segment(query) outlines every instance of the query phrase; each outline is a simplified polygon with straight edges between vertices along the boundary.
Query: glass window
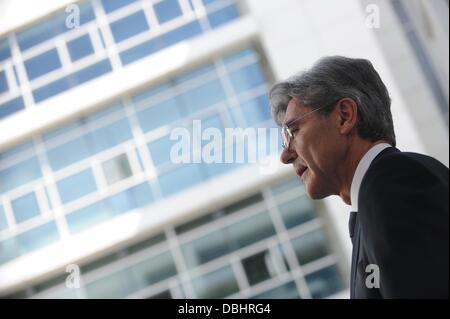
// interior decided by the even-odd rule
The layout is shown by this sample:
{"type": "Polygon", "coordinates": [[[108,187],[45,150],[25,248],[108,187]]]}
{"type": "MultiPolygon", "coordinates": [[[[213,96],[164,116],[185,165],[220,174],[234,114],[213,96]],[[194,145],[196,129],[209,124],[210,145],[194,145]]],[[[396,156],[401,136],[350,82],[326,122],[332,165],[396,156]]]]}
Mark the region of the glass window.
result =
{"type": "Polygon", "coordinates": [[[228,296],[239,291],[238,284],[231,267],[227,266],[218,270],[216,270],[195,279],[194,279],[192,283],[198,299],[214,299],[223,298],[228,296]]]}
{"type": "Polygon", "coordinates": [[[157,37],[144,42],[121,52],[120,56],[123,66],[145,57],[153,53],[184,40],[194,37],[197,35],[202,33],[202,29],[198,21],[193,21],[178,28],[163,34],[157,37]]]}
{"type": "Polygon", "coordinates": [[[27,141],[17,144],[12,147],[2,151],[0,154],[0,160],[4,161],[9,158],[13,158],[15,156],[33,151],[34,151],[34,145],[32,141],[28,140],[27,141]]]}
{"type": "Polygon", "coordinates": [[[189,39],[197,35],[202,33],[202,29],[198,21],[193,21],[178,28],[169,32],[165,33],[159,38],[161,41],[161,48],[164,48],[179,42],[183,40],[189,39]]]}
{"type": "Polygon", "coordinates": [[[0,39],[0,61],[2,61],[7,59],[12,56],[11,55],[9,46],[7,38],[0,39]]]}
{"type": "Polygon", "coordinates": [[[40,283],[34,286],[33,287],[33,291],[36,293],[44,291],[56,286],[64,284],[68,275],[69,274],[65,273],[61,275],[57,275],[57,276],[40,283]]]}
{"type": "Polygon", "coordinates": [[[228,253],[259,241],[275,234],[275,230],[272,224],[270,217],[267,212],[263,212],[250,217],[244,220],[231,225],[194,240],[183,245],[182,250],[186,260],[188,267],[192,268],[207,262],[228,253]]]}
{"type": "Polygon", "coordinates": [[[61,67],[61,62],[58,53],[56,49],[52,49],[24,61],[25,68],[28,76],[29,80],[32,80],[49,72],[57,69],[61,67]]]}
{"type": "MultiPolygon", "coordinates": [[[[68,288],[64,285],[62,285],[55,289],[56,290],[52,289],[51,291],[47,291],[42,294],[39,294],[37,298],[40,299],[77,299],[82,298],[81,296],[80,289],[76,289],[68,288]]],[[[66,278],[68,275],[67,273],[66,278]]]]}
{"type": "Polygon", "coordinates": [[[108,59],[103,60],[71,74],[67,76],[61,78],[48,84],[42,86],[38,88],[33,91],[33,96],[36,103],[38,103],[53,96],[63,92],[71,88],[96,78],[111,71],[112,69],[111,65],[108,59]]]}
{"type": "Polygon", "coordinates": [[[234,4],[224,8],[211,13],[208,15],[208,19],[209,23],[212,28],[215,28],[235,19],[239,17],[239,14],[235,5],[234,4]]]}
{"type": "Polygon", "coordinates": [[[82,130],[82,125],[81,121],[77,119],[77,120],[72,121],[68,122],[63,125],[53,129],[43,134],[42,137],[45,142],[61,136],[67,133],[74,131],[82,130]]]}
{"type": "Polygon", "coordinates": [[[186,261],[188,268],[193,268],[197,266],[220,257],[230,252],[231,252],[230,243],[223,230],[218,230],[200,238],[185,244],[182,247],[182,251],[186,261]]]}
{"type": "Polygon", "coordinates": [[[188,83],[193,80],[197,78],[202,77],[214,75],[216,78],[217,76],[216,70],[213,64],[208,64],[197,68],[192,71],[186,73],[176,77],[173,82],[177,85],[184,83],[188,83]]]}
{"type": "Polygon", "coordinates": [[[170,135],[166,135],[166,136],[150,142],[147,145],[152,157],[153,163],[155,166],[159,166],[170,161],[171,148],[178,142],[170,139],[170,135]]]}
{"type": "Polygon", "coordinates": [[[263,72],[259,64],[255,63],[250,65],[249,65],[235,71],[231,72],[229,76],[233,87],[236,93],[238,94],[255,87],[265,83],[265,77],[263,72]]]}
{"type": "Polygon", "coordinates": [[[69,228],[72,233],[76,233],[100,223],[113,217],[114,216],[113,212],[104,205],[103,200],[72,212],[66,216],[67,223],[69,228]]]}
{"type": "Polygon", "coordinates": [[[179,96],[188,114],[194,113],[199,111],[205,108],[226,100],[226,96],[222,86],[219,79],[215,79],[217,80],[210,81],[200,86],[183,93],[179,96]]]}
{"type": "Polygon", "coordinates": [[[257,295],[256,295],[251,298],[258,299],[295,299],[299,298],[299,295],[296,287],[295,282],[292,281],[277,287],[269,290],[257,295]]]}
{"type": "Polygon", "coordinates": [[[136,0],[101,0],[103,7],[106,13],[109,13],[123,7],[132,3],[136,2],[136,0]]]}
{"type": "Polygon", "coordinates": [[[105,59],[101,61],[89,66],[74,73],[70,76],[70,80],[74,83],[72,86],[75,86],[91,80],[109,72],[111,72],[112,68],[110,63],[108,59],[105,59]]]}
{"type": "Polygon", "coordinates": [[[58,170],[70,164],[74,163],[87,157],[90,155],[85,141],[83,137],[81,137],[72,140],[66,143],[48,150],[47,154],[50,165],[54,171],[58,170]]]}
{"type": "Polygon", "coordinates": [[[220,0],[202,0],[202,1],[205,7],[206,6],[207,6],[213,3],[216,3],[222,1],[220,0]]]}
{"type": "MultiPolygon", "coordinates": [[[[95,19],[95,16],[91,3],[88,1],[85,2],[79,5],[80,11],[80,24],[82,25],[95,19]]],[[[65,17],[67,16],[65,15],[64,15],[65,17]]]]}
{"type": "Polygon", "coordinates": [[[223,208],[225,214],[229,215],[245,209],[254,205],[256,205],[262,203],[264,199],[263,198],[262,194],[259,192],[250,196],[235,202],[223,208]]]}
{"type": "Polygon", "coordinates": [[[110,264],[120,259],[119,254],[115,252],[116,253],[109,254],[105,256],[103,256],[97,259],[96,260],[82,266],[81,267],[81,271],[83,274],[105,266],[110,264]]]}
{"type": "Polygon", "coordinates": [[[130,294],[132,290],[130,288],[136,285],[129,271],[127,270],[122,270],[106,276],[93,282],[86,284],[85,288],[88,298],[94,299],[111,298],[122,298],[130,294]]]}
{"type": "Polygon", "coordinates": [[[24,30],[16,34],[17,39],[20,49],[23,51],[29,48],[47,40],[52,38],[57,35],[66,32],[65,20],[66,18],[64,14],[60,14],[40,23],[36,24],[31,27],[24,30]]]}
{"type": "Polygon", "coordinates": [[[182,12],[179,4],[177,0],[163,0],[153,5],[158,21],[161,24],[182,15],[182,12]]]}
{"type": "MultiPolygon", "coordinates": [[[[67,14],[64,12],[39,23],[38,23],[27,29],[16,34],[17,39],[20,49],[23,51],[29,48],[54,37],[60,34],[71,30],[71,28],[66,27],[65,21],[66,23],[67,14]]],[[[79,6],[80,12],[80,24],[82,25],[96,18],[95,16],[90,2],[85,2],[79,6]]]]}
{"type": "Polygon", "coordinates": [[[106,118],[113,114],[117,116],[119,112],[125,116],[124,109],[124,107],[121,101],[118,101],[109,106],[103,107],[96,111],[84,117],[83,120],[84,123],[95,123],[99,120],[106,118]]]}
{"type": "Polygon", "coordinates": [[[138,107],[142,105],[148,105],[148,104],[152,97],[160,95],[161,93],[169,91],[172,87],[170,83],[162,83],[144,90],[132,96],[132,99],[133,103],[137,105],[138,107]]]}
{"type": "Polygon", "coordinates": [[[226,232],[229,237],[230,242],[232,247],[236,249],[244,247],[259,241],[275,234],[275,230],[272,223],[270,216],[267,212],[263,212],[250,217],[249,217],[244,220],[234,224],[226,228],[226,232]]]}
{"type": "Polygon", "coordinates": [[[257,58],[257,54],[253,48],[246,48],[248,49],[241,50],[234,53],[230,54],[223,58],[224,63],[228,68],[231,65],[235,63],[240,63],[241,60],[253,57],[253,58],[257,58]]]}
{"type": "Polygon", "coordinates": [[[3,206],[1,204],[0,206],[0,231],[4,230],[8,228],[8,224],[6,218],[3,206]]]}
{"type": "Polygon", "coordinates": [[[11,238],[0,241],[0,264],[6,263],[7,262],[17,257],[18,250],[17,249],[16,242],[15,238],[11,238]]]}
{"type": "Polygon", "coordinates": [[[17,144],[10,148],[1,151],[0,156],[0,160],[4,160],[8,158],[10,158],[19,154],[23,154],[30,151],[34,151],[33,144],[32,140],[27,140],[27,141],[17,144]]]}
{"type": "Polygon", "coordinates": [[[113,195],[105,200],[105,205],[111,209],[108,209],[116,214],[126,213],[131,210],[142,207],[147,205],[153,201],[153,196],[149,185],[146,181],[125,191],[113,195]]]}
{"type": "Polygon", "coordinates": [[[309,288],[312,298],[324,298],[336,293],[343,289],[343,281],[335,264],[326,268],[320,270],[304,277],[309,288]]]}
{"type": "Polygon", "coordinates": [[[203,178],[201,174],[200,165],[192,164],[187,164],[163,174],[159,176],[159,180],[161,191],[163,196],[169,196],[193,186],[201,182],[203,178]]]}
{"type": "Polygon", "coordinates": [[[169,99],[164,101],[137,112],[137,116],[140,124],[144,132],[150,131],[151,130],[173,122],[182,118],[179,110],[179,106],[174,98],[169,99]]]}
{"type": "Polygon", "coordinates": [[[292,245],[295,251],[297,257],[300,264],[303,265],[325,256],[330,253],[325,236],[321,230],[316,230],[291,240],[292,245]]]}
{"type": "Polygon", "coordinates": [[[86,34],[67,42],[67,46],[71,60],[76,61],[93,53],[94,53],[94,49],[91,42],[89,34],[86,34]]]}
{"type": "Polygon", "coordinates": [[[223,215],[224,214],[220,211],[216,211],[218,212],[211,213],[192,219],[185,223],[176,226],[175,229],[176,234],[180,234],[196,229],[201,226],[208,223],[218,219],[222,217],[223,215]]]}
{"type": "Polygon", "coordinates": [[[153,295],[146,299],[171,299],[173,298],[171,292],[169,290],[165,290],[161,292],[153,295]]]}
{"type": "Polygon", "coordinates": [[[2,118],[8,116],[25,108],[24,103],[22,97],[18,97],[2,104],[0,104],[0,118],[2,118]]]}
{"type": "Polygon", "coordinates": [[[16,222],[19,223],[23,222],[32,218],[39,215],[40,211],[39,206],[37,202],[36,197],[34,192],[30,193],[15,199],[11,201],[11,205],[13,210],[16,222]]]}
{"type": "Polygon", "coordinates": [[[38,103],[53,96],[63,92],[69,89],[75,84],[71,82],[70,77],[66,76],[59,79],[48,84],[42,86],[38,88],[33,91],[33,97],[36,103],[38,103]]]}
{"type": "Polygon", "coordinates": [[[177,273],[174,262],[172,256],[170,252],[165,252],[155,256],[151,256],[151,257],[129,268],[136,278],[136,282],[140,285],[133,290],[141,289],[158,282],[176,275],[177,273]]]}
{"type": "Polygon", "coordinates": [[[123,65],[127,65],[135,61],[146,57],[163,48],[158,42],[157,38],[155,39],[151,39],[123,51],[119,53],[121,61],[123,65]]]}
{"type": "Polygon", "coordinates": [[[5,192],[10,190],[16,187],[27,183],[37,179],[41,177],[42,175],[38,161],[36,157],[31,158],[23,161],[10,167],[0,171],[0,192],[5,192]]]}
{"type": "Polygon", "coordinates": [[[120,42],[126,39],[143,32],[150,29],[146,19],[145,15],[143,11],[139,11],[135,13],[120,19],[110,24],[111,31],[113,36],[116,43],[120,42]]]}
{"type": "Polygon", "coordinates": [[[304,189],[303,185],[298,178],[295,178],[273,186],[271,189],[273,195],[277,196],[286,192],[293,191],[291,190],[297,189],[297,192],[302,192],[304,189]],[[301,189],[298,188],[302,187],[301,188],[301,189]]]}
{"type": "MultiPolygon", "coordinates": [[[[206,164],[202,166],[206,172],[205,174],[209,177],[215,177],[227,173],[240,167],[246,164],[238,163],[233,161],[230,163],[225,162],[219,163],[206,164]]],[[[231,145],[223,147],[221,151],[222,153],[222,159],[226,161],[226,154],[230,154],[231,158],[236,158],[237,148],[236,144],[231,144],[231,145]]]]}
{"type": "Polygon", "coordinates": [[[268,251],[264,251],[251,256],[246,258],[242,260],[242,264],[247,277],[248,281],[250,285],[254,285],[258,283],[268,279],[272,277],[271,271],[273,271],[273,267],[272,263],[270,259],[270,255],[268,251]]]}
{"type": "MultiPolygon", "coordinates": [[[[223,138],[224,136],[225,128],[220,115],[218,114],[201,120],[201,124],[202,130],[209,128],[215,128],[219,129],[222,135],[223,138]]],[[[214,140],[211,138],[211,139],[207,140],[209,139],[202,140],[202,147],[214,140]]]]}
{"type": "Polygon", "coordinates": [[[97,190],[95,180],[93,175],[91,169],[87,169],[73,175],[60,180],[57,182],[57,186],[60,197],[63,204],[67,203],[97,190]]]}
{"type": "Polygon", "coordinates": [[[91,132],[87,136],[89,142],[89,146],[93,149],[94,153],[96,153],[112,147],[132,138],[131,128],[130,127],[127,119],[124,118],[91,132]]]}
{"type": "MultiPolygon", "coordinates": [[[[207,130],[205,129],[212,128],[219,129],[223,140],[216,140],[216,134],[212,136],[205,136],[205,138],[202,138],[199,147],[194,150],[196,152],[204,152],[210,156],[215,155],[221,148],[221,155],[222,159],[225,158],[222,143],[225,137],[224,135],[225,129],[220,115],[218,114],[201,120],[201,125],[202,131],[207,130]],[[212,150],[208,147],[212,147],[212,145],[217,145],[212,150]],[[204,148],[207,144],[208,148],[204,148]]],[[[218,165],[216,162],[212,165],[218,165]]],[[[211,163],[206,163],[209,164],[211,163]]]]}
{"type": "Polygon", "coordinates": [[[133,254],[140,251],[149,249],[153,246],[157,245],[166,241],[166,238],[164,233],[160,233],[144,240],[131,245],[126,248],[125,250],[127,254],[133,254]]]}
{"type": "Polygon", "coordinates": [[[302,196],[286,203],[279,205],[278,209],[282,218],[286,228],[291,228],[306,222],[315,218],[316,217],[315,213],[314,208],[311,202],[306,196],[302,196]]]}
{"type": "Polygon", "coordinates": [[[16,237],[17,241],[17,245],[19,246],[19,251],[23,254],[27,253],[51,244],[59,240],[59,236],[57,228],[55,222],[51,221],[24,233],[20,234],[16,237]]]}
{"type": "Polygon", "coordinates": [[[248,126],[256,126],[256,125],[271,119],[271,115],[270,106],[268,99],[266,95],[262,95],[254,99],[241,103],[241,108],[245,118],[248,126]]]}
{"type": "Polygon", "coordinates": [[[102,163],[103,172],[106,180],[109,185],[131,176],[132,174],[128,159],[126,154],[122,154],[102,163]]]}
{"type": "Polygon", "coordinates": [[[4,71],[0,71],[0,94],[1,94],[8,91],[9,89],[7,81],[5,72],[4,71]]]}

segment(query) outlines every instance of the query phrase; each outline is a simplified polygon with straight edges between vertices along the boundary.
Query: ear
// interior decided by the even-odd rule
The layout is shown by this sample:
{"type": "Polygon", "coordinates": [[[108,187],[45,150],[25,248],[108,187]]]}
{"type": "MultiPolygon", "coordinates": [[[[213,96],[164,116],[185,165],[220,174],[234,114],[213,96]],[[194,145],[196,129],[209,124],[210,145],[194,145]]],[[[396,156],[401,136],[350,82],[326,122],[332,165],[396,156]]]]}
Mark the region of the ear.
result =
{"type": "Polygon", "coordinates": [[[337,109],[339,120],[339,129],[341,134],[347,135],[356,127],[358,115],[358,108],[357,104],[353,99],[349,98],[343,98],[337,102],[336,111],[337,109]]]}

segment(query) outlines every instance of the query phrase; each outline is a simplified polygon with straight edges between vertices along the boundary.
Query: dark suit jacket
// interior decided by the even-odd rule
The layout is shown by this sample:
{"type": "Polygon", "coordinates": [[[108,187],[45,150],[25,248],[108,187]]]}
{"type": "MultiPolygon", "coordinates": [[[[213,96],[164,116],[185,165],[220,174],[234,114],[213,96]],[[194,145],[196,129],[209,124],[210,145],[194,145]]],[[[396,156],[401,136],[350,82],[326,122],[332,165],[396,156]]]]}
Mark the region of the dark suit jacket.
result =
{"type": "Polygon", "coordinates": [[[393,147],[384,150],[373,160],[362,181],[358,201],[358,212],[351,214],[349,223],[350,233],[353,245],[351,275],[351,298],[449,298],[449,169],[435,159],[421,154],[402,152],[393,147]],[[379,288],[374,287],[376,270],[369,264],[377,264],[379,271],[379,288]],[[373,285],[371,289],[367,287],[366,281],[373,285]]]}

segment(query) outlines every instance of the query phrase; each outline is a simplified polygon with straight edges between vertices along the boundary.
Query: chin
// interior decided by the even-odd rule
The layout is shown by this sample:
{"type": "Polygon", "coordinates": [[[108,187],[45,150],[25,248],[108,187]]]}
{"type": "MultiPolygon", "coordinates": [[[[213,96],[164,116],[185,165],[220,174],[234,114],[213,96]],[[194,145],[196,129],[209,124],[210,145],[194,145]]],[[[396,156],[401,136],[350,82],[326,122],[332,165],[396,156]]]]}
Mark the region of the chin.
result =
{"type": "Polygon", "coordinates": [[[314,200],[317,200],[322,199],[328,196],[330,195],[323,192],[319,190],[321,189],[316,185],[313,183],[309,182],[304,182],[304,183],[308,197],[314,200]]]}

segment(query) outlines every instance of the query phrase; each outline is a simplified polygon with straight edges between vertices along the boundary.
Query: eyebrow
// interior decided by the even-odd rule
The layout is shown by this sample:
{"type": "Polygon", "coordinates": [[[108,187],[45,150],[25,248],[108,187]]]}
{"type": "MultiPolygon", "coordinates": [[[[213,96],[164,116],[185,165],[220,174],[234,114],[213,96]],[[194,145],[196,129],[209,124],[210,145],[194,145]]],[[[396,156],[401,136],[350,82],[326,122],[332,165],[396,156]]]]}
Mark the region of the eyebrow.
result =
{"type": "Polygon", "coordinates": [[[302,118],[302,116],[294,118],[293,118],[289,120],[284,123],[284,126],[289,128],[290,126],[296,122],[300,121],[302,118]]]}

